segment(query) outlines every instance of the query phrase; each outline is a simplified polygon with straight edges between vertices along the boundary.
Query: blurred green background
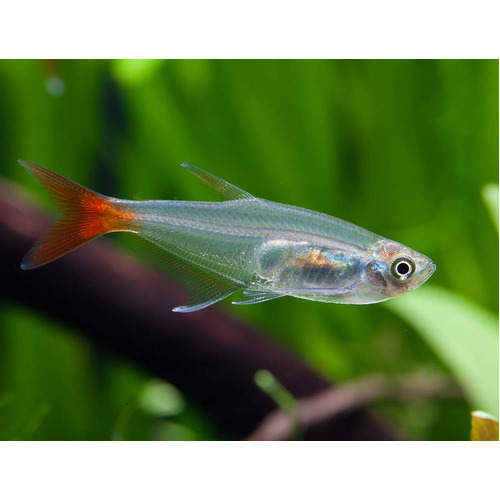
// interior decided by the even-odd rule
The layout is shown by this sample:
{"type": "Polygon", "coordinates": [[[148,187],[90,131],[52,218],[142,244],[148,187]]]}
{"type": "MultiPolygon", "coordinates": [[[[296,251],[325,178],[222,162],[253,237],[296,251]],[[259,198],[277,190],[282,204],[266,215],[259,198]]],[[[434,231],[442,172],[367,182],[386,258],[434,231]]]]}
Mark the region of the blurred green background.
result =
{"type": "MultiPolygon", "coordinates": [[[[364,306],[330,305],[288,298],[250,306],[231,306],[227,299],[221,306],[230,314],[264,329],[325,377],[340,382],[375,373],[397,376],[423,371],[451,376],[466,393],[463,401],[384,402],[370,409],[405,439],[468,439],[470,410],[483,410],[498,416],[498,113],[499,61],[293,61],[200,61],[10,60],[0,62],[0,174],[26,186],[51,212],[55,208],[46,195],[16,162],[17,157],[36,162],[103,193],[123,198],[214,200],[210,191],[178,165],[185,160],[197,164],[260,197],[330,213],[429,255],[438,266],[433,278],[418,291],[383,304],[364,306]]],[[[217,439],[224,438],[174,386],[154,380],[128,363],[92,347],[73,332],[14,303],[0,302],[0,439],[217,439]]]]}

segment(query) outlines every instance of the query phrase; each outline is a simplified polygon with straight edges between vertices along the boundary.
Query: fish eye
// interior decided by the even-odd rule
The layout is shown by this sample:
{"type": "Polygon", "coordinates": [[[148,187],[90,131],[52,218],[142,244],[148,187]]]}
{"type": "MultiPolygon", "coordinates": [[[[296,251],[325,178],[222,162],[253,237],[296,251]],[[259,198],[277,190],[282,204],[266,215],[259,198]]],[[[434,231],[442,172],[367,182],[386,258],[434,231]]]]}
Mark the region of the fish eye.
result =
{"type": "Polygon", "coordinates": [[[394,261],[391,266],[391,273],[394,278],[400,281],[404,281],[411,277],[415,270],[415,263],[411,259],[404,257],[406,258],[399,258],[394,261]]]}

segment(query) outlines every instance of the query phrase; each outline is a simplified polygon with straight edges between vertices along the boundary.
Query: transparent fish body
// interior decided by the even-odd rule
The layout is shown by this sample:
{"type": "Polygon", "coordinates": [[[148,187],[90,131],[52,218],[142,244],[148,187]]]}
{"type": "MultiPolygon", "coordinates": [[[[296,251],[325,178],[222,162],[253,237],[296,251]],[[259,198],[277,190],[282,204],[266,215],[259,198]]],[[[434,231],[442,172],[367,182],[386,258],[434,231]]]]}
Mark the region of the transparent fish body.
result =
{"type": "MultiPolygon", "coordinates": [[[[212,304],[240,290],[244,293],[234,304],[250,304],[285,296],[290,296],[324,302],[359,304],[379,302],[405,293],[418,287],[432,275],[436,267],[429,258],[401,244],[381,237],[358,226],[334,217],[305,209],[260,199],[191,164],[183,164],[184,168],[198,176],[227,200],[219,202],[153,201],[136,202],[104,197],[91,191],[92,195],[100,196],[103,209],[109,220],[99,226],[101,234],[112,231],[128,231],[136,233],[156,248],[163,265],[170,274],[186,285],[190,292],[188,303],[173,310],[179,312],[192,312],[212,304]]],[[[23,268],[36,267],[45,263],[32,249],[23,262],[23,268]]],[[[62,176],[25,161],[23,165],[40,178],[48,172],[58,180],[62,176]]]]}

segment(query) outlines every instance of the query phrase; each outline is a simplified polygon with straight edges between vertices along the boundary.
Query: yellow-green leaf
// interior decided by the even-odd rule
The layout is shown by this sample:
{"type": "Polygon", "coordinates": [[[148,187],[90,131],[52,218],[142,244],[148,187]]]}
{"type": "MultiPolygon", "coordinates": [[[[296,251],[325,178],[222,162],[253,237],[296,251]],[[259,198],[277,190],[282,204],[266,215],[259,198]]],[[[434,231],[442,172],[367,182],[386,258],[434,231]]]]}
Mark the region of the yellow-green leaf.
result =
{"type": "Polygon", "coordinates": [[[473,411],[471,418],[471,441],[499,441],[499,422],[493,416],[481,411],[473,411]]]}

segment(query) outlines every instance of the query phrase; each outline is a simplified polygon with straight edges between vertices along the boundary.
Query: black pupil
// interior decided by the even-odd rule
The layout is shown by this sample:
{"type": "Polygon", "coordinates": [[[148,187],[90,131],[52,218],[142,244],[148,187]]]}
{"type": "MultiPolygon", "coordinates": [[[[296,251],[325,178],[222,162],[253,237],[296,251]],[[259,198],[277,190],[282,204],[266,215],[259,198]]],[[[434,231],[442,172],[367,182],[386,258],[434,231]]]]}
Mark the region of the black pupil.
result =
{"type": "Polygon", "coordinates": [[[410,269],[410,267],[407,263],[403,262],[402,262],[398,264],[396,268],[398,273],[401,275],[405,275],[409,273],[410,269]]]}

